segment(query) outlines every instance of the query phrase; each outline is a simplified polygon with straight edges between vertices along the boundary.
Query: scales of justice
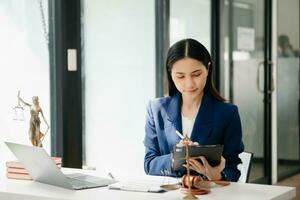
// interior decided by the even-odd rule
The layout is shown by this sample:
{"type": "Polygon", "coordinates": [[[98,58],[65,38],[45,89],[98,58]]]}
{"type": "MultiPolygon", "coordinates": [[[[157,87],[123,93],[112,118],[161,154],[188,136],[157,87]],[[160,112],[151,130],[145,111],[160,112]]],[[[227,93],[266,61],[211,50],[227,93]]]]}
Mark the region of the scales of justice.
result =
{"type": "Polygon", "coordinates": [[[187,175],[188,189],[186,194],[183,198],[183,199],[188,200],[193,200],[198,198],[193,194],[192,195],[191,188],[191,180],[190,169],[190,165],[188,161],[191,158],[195,158],[189,156],[189,148],[188,148],[191,141],[189,137],[185,134],[183,138],[182,135],[179,135],[182,139],[184,147],[186,150],[186,154],[184,158],[180,158],[185,160],[187,164],[186,165],[187,171],[187,175]]]}
{"type": "Polygon", "coordinates": [[[196,180],[196,176],[191,176],[190,170],[190,165],[188,161],[190,159],[198,159],[201,157],[199,156],[190,156],[189,149],[189,147],[195,145],[186,134],[183,135],[177,131],[176,130],[176,134],[181,138],[182,142],[179,146],[185,148],[185,155],[186,156],[177,158],[179,157],[174,158],[174,160],[185,160],[186,164],[186,169],[187,173],[183,179],[182,177],[182,184],[183,188],[181,189],[187,189],[181,191],[185,193],[185,196],[182,198],[186,200],[191,200],[198,199],[198,197],[194,195],[196,194],[197,195],[206,194],[210,192],[210,188],[213,188],[219,186],[224,186],[229,184],[228,182],[216,181],[203,180],[201,179],[196,180]],[[196,188],[197,189],[192,189],[192,187],[196,188]]]}
{"type": "Polygon", "coordinates": [[[27,102],[22,99],[20,95],[20,91],[18,91],[18,101],[17,105],[13,108],[14,112],[14,118],[12,119],[19,121],[24,121],[24,114],[25,106],[29,107],[30,111],[29,135],[29,138],[33,146],[43,147],[42,143],[46,135],[49,130],[49,125],[47,121],[44,116],[43,112],[40,106],[38,96],[33,96],[32,99],[32,104],[27,102]],[[40,128],[41,128],[41,121],[39,115],[41,115],[43,119],[43,120],[47,127],[44,133],[43,134],[40,128]],[[23,106],[21,104],[22,102],[23,106]]]}

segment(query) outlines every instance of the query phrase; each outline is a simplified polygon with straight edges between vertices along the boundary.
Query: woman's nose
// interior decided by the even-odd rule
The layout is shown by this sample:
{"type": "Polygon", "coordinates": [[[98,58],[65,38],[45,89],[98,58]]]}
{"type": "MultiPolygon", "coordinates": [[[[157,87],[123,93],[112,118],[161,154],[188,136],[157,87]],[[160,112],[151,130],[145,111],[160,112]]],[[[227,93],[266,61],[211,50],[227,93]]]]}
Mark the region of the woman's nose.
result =
{"type": "Polygon", "coordinates": [[[186,85],[185,83],[186,87],[187,88],[193,88],[194,86],[194,80],[191,78],[187,78],[186,81],[186,85]]]}

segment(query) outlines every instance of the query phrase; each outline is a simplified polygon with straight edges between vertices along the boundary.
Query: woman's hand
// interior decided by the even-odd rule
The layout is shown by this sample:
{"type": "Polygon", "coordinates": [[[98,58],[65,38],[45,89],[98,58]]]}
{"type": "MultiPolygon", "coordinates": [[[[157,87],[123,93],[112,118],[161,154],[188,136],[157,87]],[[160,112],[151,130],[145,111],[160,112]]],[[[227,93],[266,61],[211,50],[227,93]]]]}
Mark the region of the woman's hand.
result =
{"type": "MultiPolygon", "coordinates": [[[[210,166],[210,165],[204,156],[201,156],[200,158],[203,164],[194,159],[189,159],[188,161],[191,169],[199,173],[204,175],[210,180],[221,180],[222,178],[221,173],[225,167],[225,163],[226,161],[224,157],[222,155],[221,160],[221,161],[219,165],[214,167],[210,166]]],[[[187,167],[187,165],[185,165],[183,166],[187,167]]]]}
{"type": "MultiPolygon", "coordinates": [[[[176,144],[176,147],[181,147],[185,146],[185,143],[186,141],[187,140],[184,139],[180,140],[178,144],[176,144]]],[[[188,146],[197,146],[200,144],[197,142],[193,142],[189,140],[188,142],[188,146]]]]}

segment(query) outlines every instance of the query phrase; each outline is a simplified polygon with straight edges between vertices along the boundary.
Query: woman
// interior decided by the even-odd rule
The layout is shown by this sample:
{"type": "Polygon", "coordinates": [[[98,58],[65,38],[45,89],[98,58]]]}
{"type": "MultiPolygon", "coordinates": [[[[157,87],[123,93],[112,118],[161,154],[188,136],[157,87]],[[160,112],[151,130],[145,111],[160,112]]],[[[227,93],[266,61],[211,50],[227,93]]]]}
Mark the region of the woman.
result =
{"type": "Polygon", "coordinates": [[[200,157],[203,164],[193,159],[189,159],[191,169],[205,176],[211,180],[218,180],[237,181],[240,175],[237,165],[242,162],[237,155],[245,150],[242,141],[242,135],[241,124],[237,106],[225,102],[224,98],[219,95],[212,82],[213,67],[210,54],[204,46],[194,39],[185,39],[176,43],[169,49],[167,57],[166,65],[169,87],[169,96],[157,99],[150,102],[147,109],[147,119],[145,129],[146,133],[144,143],[146,151],[144,161],[144,169],[147,174],[156,175],[161,175],[161,171],[167,171],[171,172],[171,153],[174,146],[180,142],[180,137],[176,134],[176,130],[184,135],[187,134],[193,142],[197,142],[201,145],[220,144],[224,144],[222,160],[218,166],[211,167],[204,157],[200,157]]]}
{"type": "Polygon", "coordinates": [[[37,96],[33,96],[32,99],[33,105],[30,104],[24,101],[20,96],[20,94],[18,94],[18,99],[25,105],[29,107],[30,107],[30,115],[31,115],[30,119],[29,138],[31,142],[34,146],[37,146],[42,147],[42,141],[45,135],[49,128],[48,122],[46,120],[43,114],[43,112],[39,104],[39,99],[37,96]],[[47,126],[47,130],[46,131],[44,135],[40,130],[40,124],[41,122],[39,116],[39,114],[40,112],[43,119],[47,126]]]}

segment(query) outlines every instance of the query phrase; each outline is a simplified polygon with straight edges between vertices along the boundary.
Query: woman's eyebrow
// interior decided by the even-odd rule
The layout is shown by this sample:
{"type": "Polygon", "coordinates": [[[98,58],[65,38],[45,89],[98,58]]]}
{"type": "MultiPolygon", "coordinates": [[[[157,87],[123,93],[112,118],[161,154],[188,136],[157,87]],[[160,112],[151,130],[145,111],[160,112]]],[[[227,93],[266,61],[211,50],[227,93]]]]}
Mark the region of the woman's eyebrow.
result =
{"type": "Polygon", "coordinates": [[[191,73],[201,72],[203,70],[200,69],[198,69],[192,72],[191,73]]]}
{"type": "MultiPolygon", "coordinates": [[[[192,70],[191,74],[198,72],[200,72],[203,70],[199,69],[198,69],[193,71],[192,70]]],[[[184,74],[186,73],[183,72],[176,72],[176,74],[181,74],[179,75],[184,74]]]]}

